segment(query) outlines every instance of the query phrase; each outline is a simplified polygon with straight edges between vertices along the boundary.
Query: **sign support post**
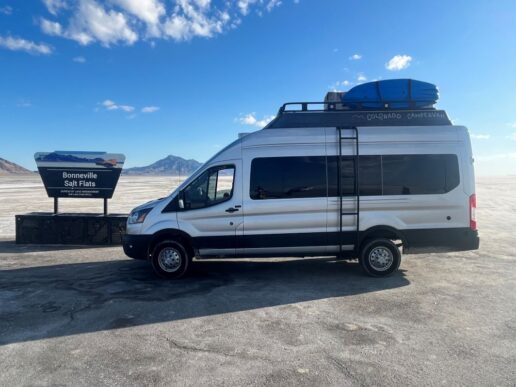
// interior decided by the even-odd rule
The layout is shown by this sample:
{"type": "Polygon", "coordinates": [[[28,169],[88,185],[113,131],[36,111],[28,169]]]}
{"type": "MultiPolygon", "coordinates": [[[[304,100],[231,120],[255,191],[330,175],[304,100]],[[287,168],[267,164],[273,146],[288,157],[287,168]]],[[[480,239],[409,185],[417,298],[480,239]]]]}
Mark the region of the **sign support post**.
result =
{"type": "Polygon", "coordinates": [[[54,215],[57,215],[58,213],[58,197],[54,197],[54,215]]]}
{"type": "Polygon", "coordinates": [[[104,211],[103,209],[104,216],[107,216],[108,208],[108,199],[106,198],[103,199],[104,207],[104,211]]]}

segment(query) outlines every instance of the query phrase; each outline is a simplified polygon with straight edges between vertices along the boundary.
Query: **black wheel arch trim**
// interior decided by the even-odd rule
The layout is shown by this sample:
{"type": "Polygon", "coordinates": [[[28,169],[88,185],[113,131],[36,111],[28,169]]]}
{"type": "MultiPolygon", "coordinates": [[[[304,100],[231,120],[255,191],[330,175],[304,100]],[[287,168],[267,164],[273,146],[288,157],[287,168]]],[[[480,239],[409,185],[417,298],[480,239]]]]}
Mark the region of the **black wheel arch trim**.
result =
{"type": "Polygon", "coordinates": [[[155,246],[159,243],[168,239],[171,239],[184,244],[184,248],[188,251],[187,252],[193,256],[195,255],[195,251],[192,237],[184,231],[178,229],[172,228],[167,228],[158,231],[152,235],[148,248],[148,255],[150,256],[155,246]]]}
{"type": "Polygon", "coordinates": [[[365,230],[360,233],[360,247],[365,242],[373,237],[383,238],[388,239],[400,239],[404,245],[408,245],[408,243],[405,235],[402,231],[391,226],[383,225],[379,225],[371,227],[365,230]]]}

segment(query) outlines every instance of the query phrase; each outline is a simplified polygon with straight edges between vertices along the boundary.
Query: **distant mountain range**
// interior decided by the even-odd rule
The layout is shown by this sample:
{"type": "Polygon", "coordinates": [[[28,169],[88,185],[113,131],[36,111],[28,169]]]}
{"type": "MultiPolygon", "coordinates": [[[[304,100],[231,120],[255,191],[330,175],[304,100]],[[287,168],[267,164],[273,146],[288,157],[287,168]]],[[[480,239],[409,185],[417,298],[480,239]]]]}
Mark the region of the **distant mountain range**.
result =
{"type": "Polygon", "coordinates": [[[130,168],[124,169],[122,173],[126,175],[144,175],[181,176],[188,176],[203,164],[193,159],[186,160],[178,156],[170,155],[147,166],[130,168]]]}
{"type": "Polygon", "coordinates": [[[9,161],[2,158],[0,158],[0,175],[24,175],[33,174],[33,172],[19,165],[9,161]]]}
{"type": "MultiPolygon", "coordinates": [[[[123,170],[123,174],[130,175],[163,176],[188,176],[203,164],[193,159],[186,160],[178,156],[170,155],[147,166],[128,168],[123,170]]],[[[15,175],[32,174],[35,173],[10,161],[0,158],[0,175],[15,175]]]]}

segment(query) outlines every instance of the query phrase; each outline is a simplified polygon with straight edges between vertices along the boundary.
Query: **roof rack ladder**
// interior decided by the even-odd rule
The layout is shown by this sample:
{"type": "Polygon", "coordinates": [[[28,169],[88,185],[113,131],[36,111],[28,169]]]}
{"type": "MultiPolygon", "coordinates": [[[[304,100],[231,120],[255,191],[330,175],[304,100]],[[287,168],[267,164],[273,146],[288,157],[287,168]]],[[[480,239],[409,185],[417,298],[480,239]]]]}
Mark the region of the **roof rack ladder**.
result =
{"type": "Polygon", "coordinates": [[[342,216],[351,215],[355,216],[356,221],[355,222],[356,227],[355,232],[355,241],[353,249],[354,256],[358,256],[360,239],[360,205],[359,174],[359,133],[357,127],[337,127],[339,139],[338,175],[337,178],[339,202],[339,258],[341,258],[343,245],[342,237],[343,233],[343,227],[342,216]],[[342,174],[342,144],[343,140],[353,140],[355,145],[354,172],[354,188],[356,204],[356,212],[343,212],[342,174]],[[354,136],[342,136],[342,130],[347,130],[345,129],[354,131],[354,136]]]}

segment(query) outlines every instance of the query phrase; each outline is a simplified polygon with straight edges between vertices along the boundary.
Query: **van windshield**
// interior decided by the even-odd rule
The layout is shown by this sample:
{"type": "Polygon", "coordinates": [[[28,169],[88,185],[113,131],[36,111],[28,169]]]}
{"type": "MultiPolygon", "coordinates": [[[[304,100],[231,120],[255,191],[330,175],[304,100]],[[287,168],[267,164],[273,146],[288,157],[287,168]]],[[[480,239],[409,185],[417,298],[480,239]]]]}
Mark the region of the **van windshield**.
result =
{"type": "Polygon", "coordinates": [[[239,138],[229,144],[214,155],[204,163],[198,168],[186,179],[170,193],[169,197],[174,195],[181,190],[186,186],[199,175],[202,170],[207,169],[204,167],[208,165],[220,155],[227,150],[240,142],[243,139],[239,138]]]}

